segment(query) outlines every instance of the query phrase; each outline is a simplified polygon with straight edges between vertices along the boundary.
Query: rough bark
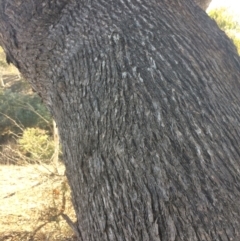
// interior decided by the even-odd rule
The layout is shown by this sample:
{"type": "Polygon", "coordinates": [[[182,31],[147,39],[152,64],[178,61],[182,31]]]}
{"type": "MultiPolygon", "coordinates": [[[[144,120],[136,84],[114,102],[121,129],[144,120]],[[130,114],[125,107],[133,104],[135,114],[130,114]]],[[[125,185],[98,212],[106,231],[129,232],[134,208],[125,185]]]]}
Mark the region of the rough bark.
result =
{"type": "Polygon", "coordinates": [[[213,0],[195,0],[196,3],[204,10],[206,10],[209,6],[212,1],[213,0]]]}
{"type": "Polygon", "coordinates": [[[240,142],[240,59],[233,44],[209,17],[191,1],[161,0],[121,0],[63,1],[2,0],[0,4],[0,42],[7,54],[9,60],[15,64],[41,96],[53,115],[59,129],[68,179],[72,190],[73,201],[78,220],[79,240],[88,241],[118,241],[122,240],[153,241],[240,241],[240,178],[239,174],[240,142]]]}

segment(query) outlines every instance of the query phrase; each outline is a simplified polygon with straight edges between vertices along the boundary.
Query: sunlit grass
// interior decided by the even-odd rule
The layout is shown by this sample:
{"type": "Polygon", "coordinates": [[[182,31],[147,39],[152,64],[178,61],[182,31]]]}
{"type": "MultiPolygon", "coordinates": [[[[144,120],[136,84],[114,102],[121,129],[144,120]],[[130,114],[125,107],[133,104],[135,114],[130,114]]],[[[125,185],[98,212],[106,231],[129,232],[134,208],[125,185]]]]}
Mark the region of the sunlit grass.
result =
{"type": "Polygon", "coordinates": [[[18,75],[19,73],[18,69],[13,65],[11,64],[7,64],[6,60],[6,56],[3,49],[0,46],[0,70],[3,75],[18,75]]]}

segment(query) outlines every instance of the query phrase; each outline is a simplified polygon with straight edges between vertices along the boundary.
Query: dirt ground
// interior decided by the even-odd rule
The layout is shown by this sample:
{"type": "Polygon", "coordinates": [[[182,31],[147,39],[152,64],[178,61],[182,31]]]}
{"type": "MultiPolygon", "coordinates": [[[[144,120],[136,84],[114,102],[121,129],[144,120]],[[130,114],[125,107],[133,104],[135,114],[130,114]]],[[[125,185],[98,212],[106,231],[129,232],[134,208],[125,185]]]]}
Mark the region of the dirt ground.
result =
{"type": "Polygon", "coordinates": [[[61,212],[67,215],[74,221],[74,213],[70,199],[70,192],[64,173],[64,166],[59,167],[59,175],[54,175],[52,166],[32,165],[24,166],[2,165],[0,167],[0,241],[74,241],[76,239],[71,229],[61,216],[61,212]]]}

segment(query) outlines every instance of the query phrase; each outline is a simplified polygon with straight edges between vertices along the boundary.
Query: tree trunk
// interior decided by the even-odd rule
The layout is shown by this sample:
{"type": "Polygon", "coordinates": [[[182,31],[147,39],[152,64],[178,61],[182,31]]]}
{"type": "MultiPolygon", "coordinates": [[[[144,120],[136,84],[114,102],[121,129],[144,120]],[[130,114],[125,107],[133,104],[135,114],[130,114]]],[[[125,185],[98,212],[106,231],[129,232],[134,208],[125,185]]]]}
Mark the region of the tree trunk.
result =
{"type": "Polygon", "coordinates": [[[209,6],[212,0],[195,0],[196,3],[204,10],[206,10],[209,6]]]}
{"type": "Polygon", "coordinates": [[[72,190],[72,196],[78,222],[79,240],[88,241],[234,241],[240,241],[240,94],[240,60],[236,50],[232,43],[210,18],[190,0],[121,0],[63,1],[2,0],[0,4],[0,42],[7,54],[9,60],[17,66],[23,75],[39,93],[52,113],[59,129],[62,144],[67,176],[72,190]]]}

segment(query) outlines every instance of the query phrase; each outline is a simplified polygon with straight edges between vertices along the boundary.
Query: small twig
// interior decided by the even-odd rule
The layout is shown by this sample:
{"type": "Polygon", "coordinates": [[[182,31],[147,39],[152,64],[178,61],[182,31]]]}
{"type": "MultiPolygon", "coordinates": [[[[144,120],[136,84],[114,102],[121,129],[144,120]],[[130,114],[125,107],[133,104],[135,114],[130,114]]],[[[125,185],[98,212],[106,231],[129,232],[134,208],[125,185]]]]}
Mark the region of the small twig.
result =
{"type": "Polygon", "coordinates": [[[77,224],[72,221],[66,214],[62,213],[61,214],[62,218],[64,219],[73,231],[77,237],[79,241],[80,240],[84,241],[83,240],[80,230],[78,228],[77,224]]]}
{"type": "Polygon", "coordinates": [[[25,106],[29,107],[24,109],[26,109],[30,110],[37,115],[48,124],[49,124],[49,121],[42,116],[42,115],[37,112],[31,104],[27,103],[25,106]]]}
{"type": "MultiPolygon", "coordinates": [[[[17,192],[22,191],[24,190],[18,190],[18,191],[11,193],[7,195],[2,198],[3,199],[10,197],[16,194],[17,192]]],[[[39,182],[33,185],[26,189],[29,189],[34,187],[39,186],[39,185],[44,183],[44,181],[40,182],[39,182]]]]}
{"type": "Polygon", "coordinates": [[[50,222],[46,222],[42,224],[33,231],[31,235],[30,241],[34,240],[33,239],[33,238],[40,229],[49,223],[50,222]]]}
{"type": "Polygon", "coordinates": [[[7,115],[1,112],[0,113],[1,114],[7,118],[8,119],[12,121],[20,130],[24,131],[22,127],[13,119],[7,115]]]}
{"type": "Polygon", "coordinates": [[[15,192],[8,194],[8,195],[3,197],[3,199],[10,197],[16,194],[16,192],[15,192]]]}

